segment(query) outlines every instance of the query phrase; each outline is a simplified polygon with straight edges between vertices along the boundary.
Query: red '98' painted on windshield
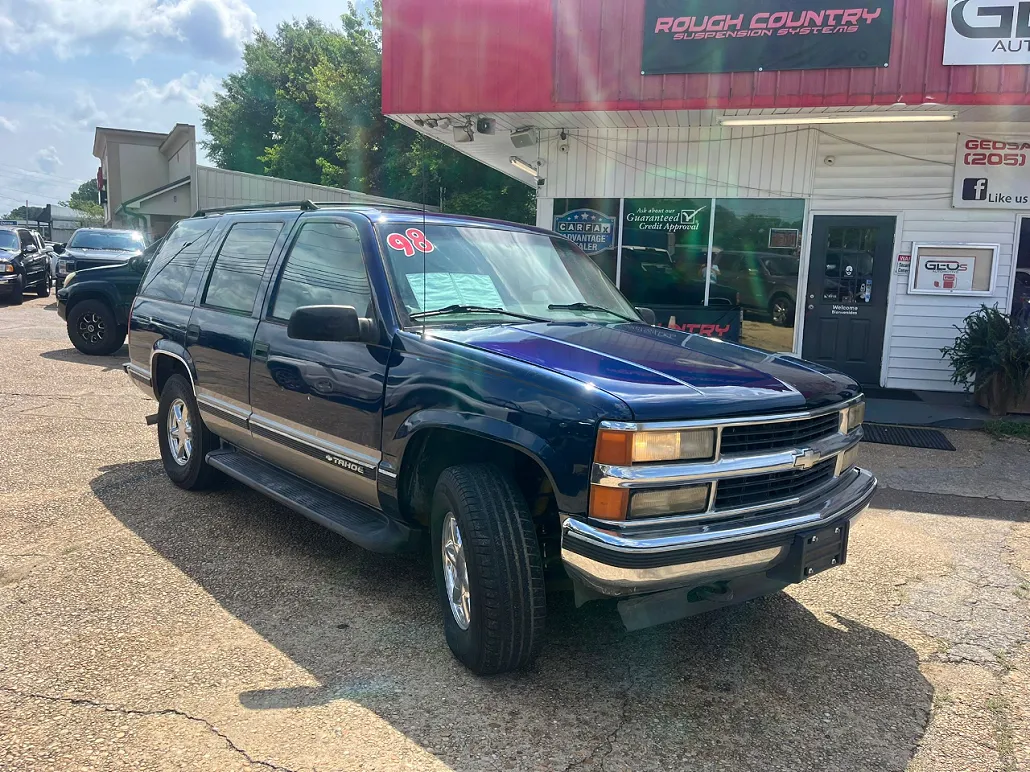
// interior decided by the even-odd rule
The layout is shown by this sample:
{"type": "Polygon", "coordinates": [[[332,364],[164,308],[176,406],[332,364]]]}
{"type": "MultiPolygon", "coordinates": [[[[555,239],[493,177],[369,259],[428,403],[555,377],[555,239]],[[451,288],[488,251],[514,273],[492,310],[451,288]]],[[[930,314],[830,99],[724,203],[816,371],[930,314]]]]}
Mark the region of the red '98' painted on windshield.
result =
{"type": "Polygon", "coordinates": [[[393,233],[388,236],[387,243],[392,249],[404,252],[405,256],[410,257],[414,256],[417,251],[428,253],[435,250],[434,245],[428,240],[423,232],[415,228],[408,228],[404,234],[398,233],[393,233]]]}

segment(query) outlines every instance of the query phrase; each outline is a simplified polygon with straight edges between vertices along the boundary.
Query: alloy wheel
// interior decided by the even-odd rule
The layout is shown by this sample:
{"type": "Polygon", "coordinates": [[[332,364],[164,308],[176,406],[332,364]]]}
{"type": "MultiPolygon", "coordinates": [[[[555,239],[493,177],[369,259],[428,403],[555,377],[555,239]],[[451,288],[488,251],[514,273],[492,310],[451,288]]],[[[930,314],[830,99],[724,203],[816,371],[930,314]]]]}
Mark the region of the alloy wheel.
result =
{"type": "Polygon", "coordinates": [[[193,432],[189,408],[183,400],[176,398],[170,406],[167,421],[167,442],[173,458],[178,465],[184,466],[189,463],[193,448],[193,432]]]}
{"type": "Polygon", "coordinates": [[[449,607],[457,625],[463,630],[467,630],[471,622],[471,610],[468,573],[463,541],[461,532],[453,512],[448,512],[444,518],[441,546],[443,563],[443,572],[449,607]]]}

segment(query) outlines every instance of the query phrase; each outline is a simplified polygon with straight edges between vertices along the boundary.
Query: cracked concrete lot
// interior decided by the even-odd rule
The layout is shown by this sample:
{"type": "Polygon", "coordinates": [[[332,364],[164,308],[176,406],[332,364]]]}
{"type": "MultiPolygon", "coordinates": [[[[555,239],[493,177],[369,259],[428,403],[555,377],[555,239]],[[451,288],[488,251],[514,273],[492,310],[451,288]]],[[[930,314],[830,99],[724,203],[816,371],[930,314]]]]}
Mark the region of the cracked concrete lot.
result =
{"type": "Polygon", "coordinates": [[[89,359],[72,350],[49,299],[0,309],[0,769],[20,770],[675,770],[1030,770],[1030,632],[1030,455],[1028,445],[951,432],[958,454],[865,445],[864,460],[885,482],[871,509],[854,527],[848,563],[771,598],[642,632],[625,633],[612,606],[594,605],[577,610],[561,596],[551,597],[546,648],[532,672],[489,679],[474,678],[454,661],[445,646],[427,558],[372,556],[239,485],[201,496],[181,493],[167,481],[158,458],[156,434],[142,419],[156,408],[126,380],[117,357],[89,359]]]}

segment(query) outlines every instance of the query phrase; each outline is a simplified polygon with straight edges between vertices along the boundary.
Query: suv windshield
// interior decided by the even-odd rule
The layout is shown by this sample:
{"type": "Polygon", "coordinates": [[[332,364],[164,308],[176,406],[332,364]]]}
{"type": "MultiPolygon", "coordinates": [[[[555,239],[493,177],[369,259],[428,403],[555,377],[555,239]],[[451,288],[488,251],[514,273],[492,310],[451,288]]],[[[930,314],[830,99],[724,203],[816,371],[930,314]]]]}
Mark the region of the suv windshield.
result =
{"type": "Polygon", "coordinates": [[[426,322],[490,318],[489,309],[500,309],[491,321],[519,321],[511,313],[548,321],[587,321],[616,322],[626,319],[639,320],[637,313],[600,270],[584,253],[567,241],[541,234],[475,226],[427,225],[408,222],[379,225],[394,282],[409,315],[426,322]]]}
{"type": "Polygon", "coordinates": [[[144,249],[147,245],[141,234],[133,232],[109,231],[80,231],[74,233],[67,245],[68,248],[125,251],[135,251],[144,249]]]}
{"type": "Polygon", "coordinates": [[[0,249],[13,250],[19,250],[19,240],[16,234],[10,231],[0,231],[0,249]]]}

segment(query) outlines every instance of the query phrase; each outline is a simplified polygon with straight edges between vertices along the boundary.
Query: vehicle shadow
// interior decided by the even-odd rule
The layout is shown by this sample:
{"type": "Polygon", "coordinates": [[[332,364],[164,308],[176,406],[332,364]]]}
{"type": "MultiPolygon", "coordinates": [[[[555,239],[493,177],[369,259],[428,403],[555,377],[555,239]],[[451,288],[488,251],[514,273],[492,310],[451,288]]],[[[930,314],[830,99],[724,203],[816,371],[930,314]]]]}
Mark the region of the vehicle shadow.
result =
{"type": "Polygon", "coordinates": [[[551,595],[545,650],[530,672],[478,679],[456,663],[445,646],[428,556],[374,556],[235,482],[209,494],[186,494],[171,487],[158,460],[106,467],[90,486],[112,514],[225,608],[316,679],[319,686],[246,691],[238,695],[242,708],[252,710],[303,708],[347,700],[363,705],[454,769],[734,769],[905,769],[925,729],[934,693],[909,645],[860,623],[840,616],[823,621],[785,593],[646,631],[626,632],[611,604],[591,604],[577,610],[565,596],[551,595]]]}
{"type": "Polygon", "coordinates": [[[40,354],[41,358],[62,362],[68,362],[93,366],[102,368],[105,372],[109,371],[122,370],[122,365],[128,358],[128,347],[124,345],[113,354],[105,356],[92,356],[84,354],[73,347],[44,352],[40,354]]]}

